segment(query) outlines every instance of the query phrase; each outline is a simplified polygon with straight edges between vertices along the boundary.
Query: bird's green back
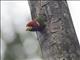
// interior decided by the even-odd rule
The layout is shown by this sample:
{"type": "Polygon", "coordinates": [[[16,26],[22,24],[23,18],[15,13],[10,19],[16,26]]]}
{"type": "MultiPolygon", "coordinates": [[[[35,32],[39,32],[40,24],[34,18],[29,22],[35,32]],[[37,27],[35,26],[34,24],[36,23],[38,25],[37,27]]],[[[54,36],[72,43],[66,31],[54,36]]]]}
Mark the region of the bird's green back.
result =
{"type": "Polygon", "coordinates": [[[35,19],[41,24],[39,25],[43,25],[44,27],[45,24],[45,20],[47,19],[43,16],[39,16],[35,19]]]}

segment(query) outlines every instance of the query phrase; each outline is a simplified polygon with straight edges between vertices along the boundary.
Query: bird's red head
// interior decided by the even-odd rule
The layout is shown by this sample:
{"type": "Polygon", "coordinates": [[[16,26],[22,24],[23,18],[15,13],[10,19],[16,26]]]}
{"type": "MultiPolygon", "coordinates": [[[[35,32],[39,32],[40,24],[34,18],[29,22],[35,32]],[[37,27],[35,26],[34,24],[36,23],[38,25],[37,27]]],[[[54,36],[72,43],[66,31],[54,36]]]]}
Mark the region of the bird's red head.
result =
{"type": "Polygon", "coordinates": [[[27,31],[29,31],[33,29],[34,28],[39,26],[38,22],[35,20],[31,20],[33,21],[28,22],[26,26],[27,27],[27,31]]]}

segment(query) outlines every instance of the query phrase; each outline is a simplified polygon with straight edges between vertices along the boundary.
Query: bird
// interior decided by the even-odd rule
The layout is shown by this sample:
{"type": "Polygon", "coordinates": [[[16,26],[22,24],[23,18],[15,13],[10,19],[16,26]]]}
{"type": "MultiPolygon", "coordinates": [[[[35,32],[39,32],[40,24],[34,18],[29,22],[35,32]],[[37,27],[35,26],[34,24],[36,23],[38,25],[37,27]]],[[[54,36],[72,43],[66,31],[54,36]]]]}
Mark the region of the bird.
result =
{"type": "Polygon", "coordinates": [[[26,31],[43,31],[45,27],[45,19],[46,21],[45,17],[41,16],[36,17],[35,19],[33,19],[27,23],[26,27],[27,27],[26,31]]]}

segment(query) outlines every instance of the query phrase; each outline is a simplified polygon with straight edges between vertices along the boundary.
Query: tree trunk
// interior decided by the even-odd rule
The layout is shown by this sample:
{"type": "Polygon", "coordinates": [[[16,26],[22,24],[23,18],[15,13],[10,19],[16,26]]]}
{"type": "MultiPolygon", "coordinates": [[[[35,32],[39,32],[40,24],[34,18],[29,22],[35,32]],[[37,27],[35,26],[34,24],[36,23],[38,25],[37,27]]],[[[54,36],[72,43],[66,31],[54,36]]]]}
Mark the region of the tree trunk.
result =
{"type": "Polygon", "coordinates": [[[74,27],[73,26],[72,20],[69,12],[68,6],[66,1],[29,1],[30,6],[31,10],[32,17],[34,18],[40,15],[40,14],[44,16],[44,15],[46,16],[46,20],[45,23],[46,21],[46,26],[44,30],[45,31],[39,32],[37,32],[38,38],[42,52],[42,56],[44,60],[80,60],[80,48],[77,37],[75,31],[74,27]]]}

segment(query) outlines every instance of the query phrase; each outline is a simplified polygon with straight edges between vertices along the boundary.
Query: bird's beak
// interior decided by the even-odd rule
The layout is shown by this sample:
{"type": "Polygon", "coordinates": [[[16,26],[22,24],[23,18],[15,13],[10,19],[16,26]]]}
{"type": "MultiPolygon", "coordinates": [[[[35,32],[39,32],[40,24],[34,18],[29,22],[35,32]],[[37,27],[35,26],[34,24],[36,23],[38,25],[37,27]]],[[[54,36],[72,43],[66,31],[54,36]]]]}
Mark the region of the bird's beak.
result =
{"type": "Polygon", "coordinates": [[[32,28],[33,27],[27,27],[26,31],[30,31],[32,28]]]}
{"type": "Polygon", "coordinates": [[[27,31],[29,31],[28,27],[26,30],[27,31]]]}

